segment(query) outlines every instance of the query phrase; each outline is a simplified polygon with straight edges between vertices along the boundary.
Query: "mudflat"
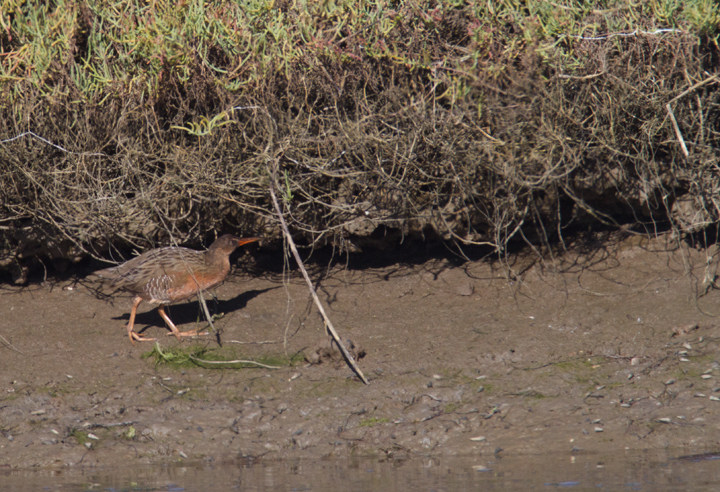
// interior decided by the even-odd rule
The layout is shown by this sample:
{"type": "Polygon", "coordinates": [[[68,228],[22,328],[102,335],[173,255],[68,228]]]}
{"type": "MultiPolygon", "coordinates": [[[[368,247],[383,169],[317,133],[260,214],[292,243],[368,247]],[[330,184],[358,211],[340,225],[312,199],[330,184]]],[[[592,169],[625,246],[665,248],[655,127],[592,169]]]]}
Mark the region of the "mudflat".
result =
{"type": "MultiPolygon", "coordinates": [[[[142,304],[135,329],[158,339],[160,350],[206,348],[204,356],[286,362],[278,368],[162,364],[156,356],[142,357],[155,347],[150,341],[131,346],[125,330],[130,308],[130,296],[102,297],[85,277],[0,289],[0,467],[81,466],[209,460],[315,458],[363,455],[396,458],[415,456],[493,456],[497,454],[578,453],[673,448],[681,455],[717,450],[720,421],[719,292],[711,287],[716,261],[711,252],[673,244],[669,238],[632,238],[585,247],[569,244],[567,252],[545,260],[519,256],[502,262],[480,261],[459,263],[447,258],[432,258],[420,264],[396,264],[358,269],[332,266],[317,284],[319,294],[338,332],[367,353],[358,364],[371,383],[364,386],[341,360],[312,364],[299,360],[325,338],[324,327],[300,276],[235,273],[218,289],[222,348],[214,335],[179,341],[170,336],[155,308],[142,304]]],[[[171,318],[183,331],[206,325],[194,300],[170,307],[171,318]]]]}

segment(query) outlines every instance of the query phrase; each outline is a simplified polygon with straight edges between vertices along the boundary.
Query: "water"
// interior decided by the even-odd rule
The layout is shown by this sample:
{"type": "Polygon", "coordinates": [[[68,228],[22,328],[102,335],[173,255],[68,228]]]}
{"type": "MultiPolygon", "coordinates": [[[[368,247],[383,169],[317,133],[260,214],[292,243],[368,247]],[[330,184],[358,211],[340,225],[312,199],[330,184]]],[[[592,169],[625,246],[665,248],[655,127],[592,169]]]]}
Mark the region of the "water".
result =
{"type": "Polygon", "coordinates": [[[717,490],[720,486],[720,460],[715,459],[720,455],[699,456],[692,459],[673,459],[662,453],[640,453],[628,454],[621,452],[614,456],[575,455],[456,458],[443,458],[382,461],[368,459],[344,460],[260,462],[252,465],[235,463],[215,464],[200,463],[176,465],[105,468],[75,468],[32,470],[0,470],[0,491],[83,491],[120,492],[161,491],[166,492],[225,491],[261,492],[270,491],[304,492],[369,491],[375,492],[396,491],[516,491],[539,490],[546,491],[567,490],[688,491],[717,490]]]}

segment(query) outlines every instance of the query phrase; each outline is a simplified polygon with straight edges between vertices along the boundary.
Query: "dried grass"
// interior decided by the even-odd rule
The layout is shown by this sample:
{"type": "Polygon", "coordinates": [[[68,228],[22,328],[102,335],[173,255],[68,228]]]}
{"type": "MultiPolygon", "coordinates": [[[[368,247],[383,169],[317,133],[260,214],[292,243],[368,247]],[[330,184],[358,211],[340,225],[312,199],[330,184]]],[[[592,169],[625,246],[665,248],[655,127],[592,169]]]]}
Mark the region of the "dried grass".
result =
{"type": "MultiPolygon", "coordinates": [[[[179,52],[132,83],[130,69],[139,59],[124,60],[103,77],[81,79],[77,64],[67,60],[52,71],[52,94],[31,78],[14,82],[0,104],[0,136],[13,137],[30,129],[63,149],[30,137],[0,144],[0,266],[23,282],[32,258],[52,259],[58,267],[87,256],[120,260],[127,248],[143,249],[172,241],[199,244],[226,230],[280,238],[268,197],[270,163],[278,162],[290,228],[301,243],[317,245],[331,244],[347,251],[397,244],[407,238],[437,238],[504,251],[513,241],[547,246],[572,229],[600,226],[647,232],[674,227],[689,234],[716,223],[720,214],[718,152],[718,48],[712,36],[677,30],[660,34],[587,39],[558,35],[562,26],[544,9],[536,17],[484,17],[470,8],[430,10],[413,1],[394,11],[374,11],[373,23],[359,22],[343,31],[336,23],[343,12],[318,17],[303,50],[293,47],[301,14],[287,4],[283,50],[270,58],[237,60],[240,41],[221,52],[206,48],[193,61],[179,52]],[[234,72],[233,76],[218,75],[220,66],[234,72]]],[[[618,10],[561,11],[566,28],[584,32],[577,18],[608,28],[628,19],[618,10]]],[[[89,11],[79,16],[90,26],[99,14],[89,11]]],[[[255,33],[270,33],[271,24],[255,25],[255,33]]]]}

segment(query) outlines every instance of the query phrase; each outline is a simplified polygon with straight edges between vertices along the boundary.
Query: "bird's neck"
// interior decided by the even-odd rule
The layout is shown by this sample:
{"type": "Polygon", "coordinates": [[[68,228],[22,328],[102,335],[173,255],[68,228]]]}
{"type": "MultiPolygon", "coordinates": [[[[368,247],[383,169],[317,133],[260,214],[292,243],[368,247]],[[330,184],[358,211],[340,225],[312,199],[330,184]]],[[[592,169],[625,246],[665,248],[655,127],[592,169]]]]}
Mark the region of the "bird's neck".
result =
{"type": "Polygon", "coordinates": [[[229,271],[230,267],[229,256],[228,254],[224,254],[219,251],[209,250],[205,252],[205,263],[206,267],[216,270],[219,270],[225,272],[229,271]]]}

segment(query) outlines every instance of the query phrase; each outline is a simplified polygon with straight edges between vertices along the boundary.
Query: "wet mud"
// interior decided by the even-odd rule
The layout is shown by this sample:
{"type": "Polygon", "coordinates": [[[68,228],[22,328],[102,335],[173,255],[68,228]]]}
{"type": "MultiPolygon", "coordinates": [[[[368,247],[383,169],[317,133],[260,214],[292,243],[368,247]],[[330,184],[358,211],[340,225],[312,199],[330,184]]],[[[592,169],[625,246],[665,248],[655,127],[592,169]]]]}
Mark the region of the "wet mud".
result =
{"type": "MultiPolygon", "coordinates": [[[[676,449],[679,456],[717,451],[720,420],[720,366],[718,362],[720,293],[704,280],[713,276],[706,266],[711,253],[686,247],[671,248],[669,239],[630,239],[585,250],[577,248],[543,262],[529,258],[513,258],[509,263],[469,262],[459,266],[447,259],[434,259],[418,265],[359,269],[331,268],[317,289],[338,332],[365,350],[359,365],[371,384],[365,387],[341,361],[329,360],[311,365],[303,359],[325,338],[324,328],[300,276],[233,274],[217,291],[222,348],[214,335],[180,342],[169,336],[158,313],[143,303],[135,329],[157,339],[163,354],[178,348],[209,358],[256,360],[280,369],[162,364],[152,355],[153,343],[130,344],[125,329],[130,307],[130,297],[103,298],[85,278],[34,284],[23,288],[4,286],[0,296],[0,467],[11,468],[241,460],[314,459],[355,456],[389,458],[469,456],[490,458],[505,454],[576,453],[676,449]]],[[[204,326],[196,301],[170,307],[169,314],[182,331],[204,326]]]]}

